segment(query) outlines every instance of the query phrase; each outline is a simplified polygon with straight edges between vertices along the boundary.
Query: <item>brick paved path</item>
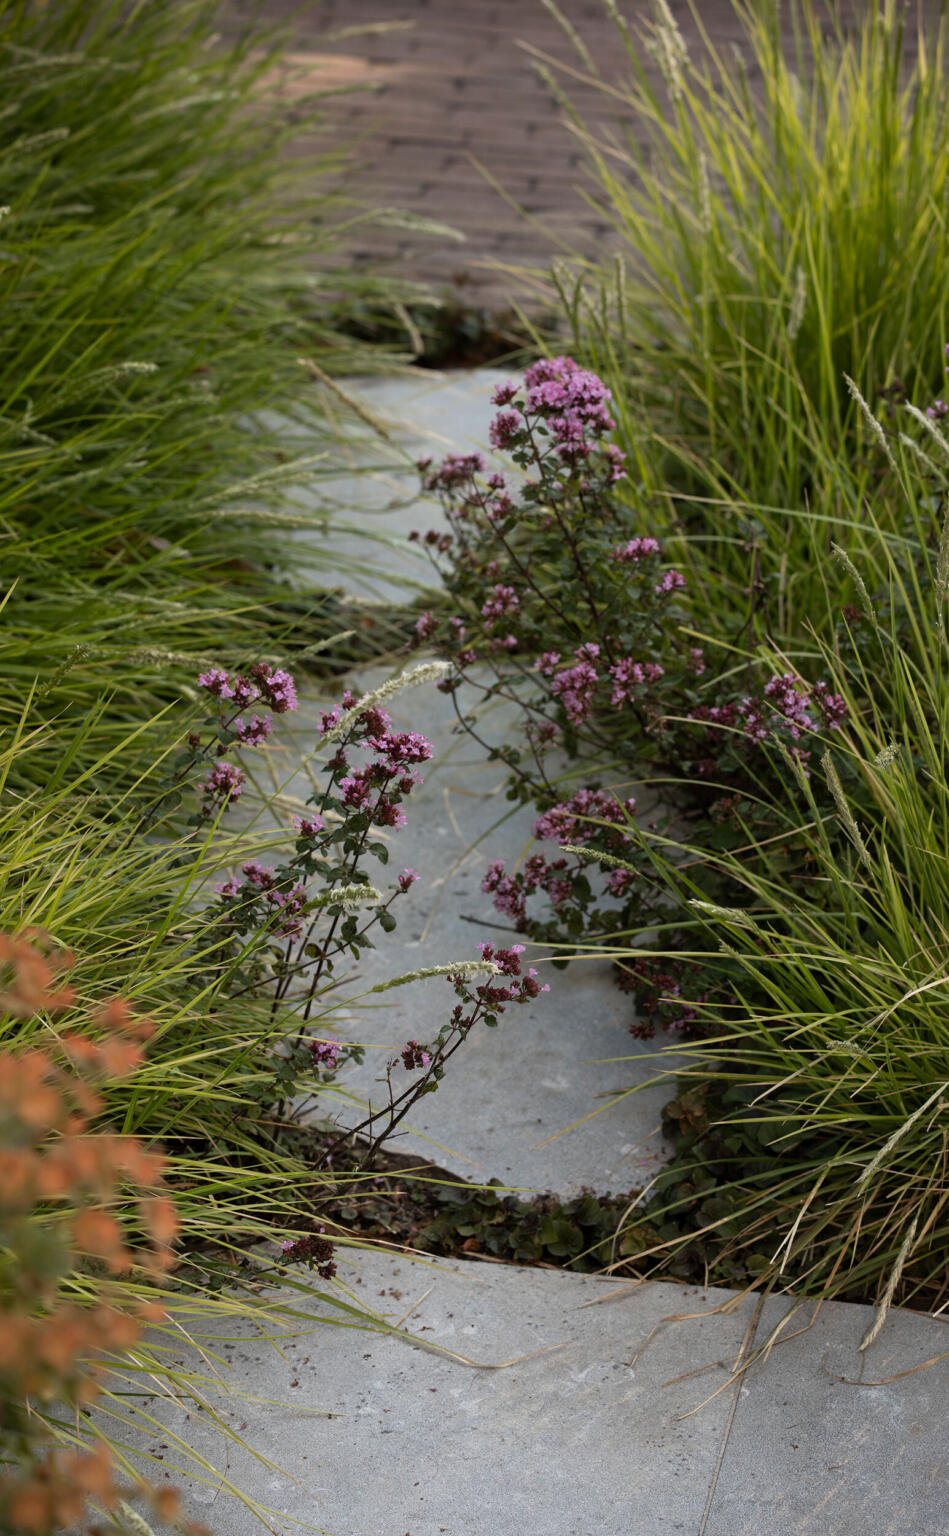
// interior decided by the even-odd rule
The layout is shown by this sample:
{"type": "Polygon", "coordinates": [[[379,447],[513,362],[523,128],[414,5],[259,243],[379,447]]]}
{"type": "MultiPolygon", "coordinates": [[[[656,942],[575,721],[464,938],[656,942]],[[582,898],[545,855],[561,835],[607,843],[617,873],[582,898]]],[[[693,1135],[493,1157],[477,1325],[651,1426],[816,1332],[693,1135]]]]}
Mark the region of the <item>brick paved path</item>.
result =
{"type": "MultiPolygon", "coordinates": [[[[373,88],[332,98],[328,112],[341,142],[357,143],[361,165],[349,189],[370,205],[396,207],[453,226],[465,236],[464,244],[393,228],[359,227],[349,241],[349,258],[441,286],[461,279],[469,297],[500,299],[506,283],[487,266],[492,262],[545,265],[560,240],[588,255],[608,241],[608,227],[583,198],[583,154],[519,39],[577,68],[580,62],[560,27],[539,0],[309,0],[266,0],[265,14],[281,20],[297,11],[294,33],[298,61],[312,60],[314,86],[357,84],[373,88]],[[477,160],[537,224],[518,214],[487,181],[473,161],[477,160]],[[383,22],[390,30],[327,40],[327,33],[383,22]]],[[[623,71],[617,32],[601,0],[559,0],[607,80],[623,71]]],[[[728,0],[700,0],[703,23],[717,46],[737,41],[741,33],[728,0]]],[[[591,125],[610,117],[613,110],[598,90],[571,79],[570,94],[591,125]]],[[[692,45],[697,34],[684,0],[671,0],[672,9],[692,45]]],[[[623,14],[634,23],[648,14],[648,0],[618,0],[623,14]]],[[[840,13],[849,18],[877,0],[845,0],[840,13]]],[[[251,0],[228,0],[234,21],[251,8],[251,0]]]]}

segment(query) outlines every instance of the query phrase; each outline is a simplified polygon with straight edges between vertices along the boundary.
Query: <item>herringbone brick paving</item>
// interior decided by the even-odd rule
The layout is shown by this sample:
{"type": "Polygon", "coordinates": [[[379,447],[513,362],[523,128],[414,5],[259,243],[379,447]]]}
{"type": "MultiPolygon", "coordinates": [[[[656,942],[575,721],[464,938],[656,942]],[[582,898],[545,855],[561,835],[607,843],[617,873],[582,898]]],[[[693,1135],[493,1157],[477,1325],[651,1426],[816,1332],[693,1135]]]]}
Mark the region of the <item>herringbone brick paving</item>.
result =
{"type": "MultiPolygon", "coordinates": [[[[575,69],[583,66],[556,19],[539,0],[315,0],[265,0],[265,17],[292,21],[295,56],[316,88],[358,85],[361,89],[328,98],[329,129],[338,141],[355,146],[358,163],[346,189],[367,206],[402,208],[414,215],[453,227],[465,238],[461,242],[398,228],[360,224],[349,236],[344,254],[350,261],[439,286],[457,284],[469,299],[498,303],[511,285],[491,264],[544,266],[560,248],[591,255],[609,246],[610,225],[582,195],[586,177],[582,150],[523,42],[575,69]]],[[[560,0],[560,6],[607,81],[621,76],[624,62],[616,28],[602,0],[560,0]]],[[[742,32],[729,0],[698,0],[702,24],[717,48],[737,44],[742,32]]],[[[617,105],[582,79],[564,79],[583,118],[592,125],[615,119],[617,105]]],[[[698,47],[696,24],[685,0],[669,0],[689,47],[698,47]]],[[[649,0],[618,0],[620,10],[635,27],[650,15],[649,0]]],[[[845,27],[877,0],[842,0],[837,10],[845,27]]],[[[228,25],[236,27],[259,0],[228,0],[228,25]]],[[[790,6],[780,10],[786,32],[790,6]]]]}

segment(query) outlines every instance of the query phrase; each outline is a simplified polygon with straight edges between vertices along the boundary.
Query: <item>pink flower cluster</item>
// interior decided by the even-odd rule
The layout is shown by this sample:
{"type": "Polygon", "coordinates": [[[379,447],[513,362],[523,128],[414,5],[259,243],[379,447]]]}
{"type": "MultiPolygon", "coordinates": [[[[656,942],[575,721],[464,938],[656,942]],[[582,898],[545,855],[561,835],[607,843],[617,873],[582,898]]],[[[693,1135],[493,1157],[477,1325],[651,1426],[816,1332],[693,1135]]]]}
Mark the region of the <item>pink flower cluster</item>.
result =
{"type": "Polygon", "coordinates": [[[415,632],[419,640],[428,639],[438,628],[438,621],[431,610],[425,610],[415,623],[415,632]]]}
{"type": "MultiPolygon", "coordinates": [[[[493,393],[492,402],[502,408],[489,427],[492,445],[502,450],[517,446],[528,441],[537,423],[543,423],[545,432],[553,438],[558,457],[566,464],[574,466],[591,455],[603,434],[615,429],[616,423],[609,411],[611,392],[596,374],[583,368],[567,355],[538,361],[526,370],[522,386],[512,382],[499,386],[493,393]]],[[[616,447],[605,448],[610,483],[614,483],[624,475],[625,456],[616,447]]]]}
{"type": "MultiPolygon", "coordinates": [[[[489,428],[489,436],[492,446],[502,450],[506,449],[513,445],[519,433],[524,430],[525,424],[519,411],[500,411],[492,421],[489,428]]],[[[498,403],[499,390],[495,390],[494,403],[498,403]]]]}
{"type": "Polygon", "coordinates": [[[407,764],[420,763],[431,759],[433,752],[433,744],[417,732],[392,733],[387,731],[376,735],[368,735],[366,741],[368,746],[383,759],[385,767],[391,772],[396,772],[407,764]]]}
{"type": "MultiPolygon", "coordinates": [[[[550,676],[550,691],[563,707],[569,721],[574,724],[582,723],[591,712],[599,679],[599,675],[594,664],[599,659],[600,647],[596,642],[589,642],[580,646],[575,653],[575,662],[573,666],[550,676]]],[[[546,653],[540,660],[538,667],[541,672],[555,653],[546,653]]]]}
{"type": "Polygon", "coordinates": [[[661,678],[664,674],[664,668],[657,663],[647,662],[642,664],[626,657],[609,669],[609,674],[613,681],[611,702],[614,707],[620,707],[631,700],[637,687],[647,687],[661,678]]]}
{"type": "MultiPolygon", "coordinates": [[[[417,732],[394,733],[384,729],[377,735],[365,735],[365,743],[376,755],[373,760],[347,773],[339,782],[342,804],[352,810],[368,814],[373,824],[388,827],[400,827],[406,825],[406,817],[392,794],[407,795],[423,781],[412,765],[431,759],[433,752],[432,744],[417,732]]],[[[345,766],[345,756],[338,753],[336,761],[345,766]]]]}
{"type": "Polygon", "coordinates": [[[611,552],[609,557],[613,562],[638,564],[648,558],[661,556],[662,550],[658,541],[650,536],[642,536],[631,539],[624,545],[616,546],[611,552]]]}
{"type": "Polygon", "coordinates": [[[493,904],[496,910],[508,918],[515,929],[521,929],[526,926],[526,894],[523,881],[506,875],[504,860],[497,860],[491,864],[482,881],[481,889],[484,893],[493,895],[493,904]]]}
{"type": "MultiPolygon", "coordinates": [[[[745,740],[760,744],[776,737],[791,740],[793,753],[804,764],[811,753],[798,745],[806,735],[823,729],[834,730],[848,717],[849,711],[846,701],[822,680],[811,686],[792,672],[773,676],[758,695],[747,695],[736,703],[713,706],[702,705],[690,713],[689,719],[741,732],[745,740]]],[[[697,765],[697,772],[709,772],[715,769],[715,759],[707,758],[697,765]]]]}
{"type": "Polygon", "coordinates": [[[273,722],[271,717],[254,714],[248,724],[241,718],[237,719],[234,726],[241,744],[247,746],[259,746],[271,735],[273,728],[273,722]]]}
{"type": "Polygon", "coordinates": [[[250,860],[241,867],[242,880],[234,876],[216,887],[218,894],[227,902],[233,901],[245,905],[259,901],[263,903],[265,911],[269,909],[268,916],[276,919],[272,931],[279,937],[298,938],[303,932],[302,916],[305,909],[306,891],[303,885],[295,884],[287,890],[278,882],[273,869],[250,860]]]}
{"type": "Polygon", "coordinates": [[[611,849],[626,842],[627,838],[622,828],[625,824],[624,812],[630,817],[635,813],[636,801],[632,798],[621,802],[609,791],[584,788],[578,791],[568,800],[553,807],[538,818],[534,826],[534,836],[541,841],[571,842],[584,845],[603,837],[611,849]],[[608,830],[598,823],[610,823],[608,830]]]}
{"type": "Polygon", "coordinates": [[[401,1053],[402,1062],[406,1070],[415,1070],[425,1068],[429,1065],[432,1059],[430,1052],[419,1045],[417,1040],[411,1039],[404,1046],[401,1053]]]}
{"type": "Polygon", "coordinates": [[[520,957],[524,952],[525,946],[516,944],[508,948],[496,947],[489,943],[480,943],[478,947],[484,960],[493,962],[498,968],[499,974],[507,979],[507,985],[499,985],[495,977],[474,989],[476,997],[492,1012],[504,1012],[503,1005],[511,1001],[523,1003],[535,998],[542,992],[549,992],[550,988],[548,984],[541,985],[537,980],[537,971],[532,967],[523,975],[520,957]]]}
{"type": "Polygon", "coordinates": [[[244,708],[260,699],[278,714],[298,709],[298,701],[294,679],[291,674],[283,669],[274,669],[269,664],[261,662],[253,665],[246,674],[237,674],[232,678],[220,669],[212,669],[198,677],[198,684],[221,702],[230,700],[238,710],[244,708]]]}
{"type": "Polygon", "coordinates": [[[432,469],[433,460],[429,457],[417,461],[417,467],[423,477],[422,482],[424,489],[429,492],[450,491],[467,484],[473,480],[475,475],[484,473],[486,465],[483,455],[478,452],[466,455],[452,453],[446,456],[436,468],[432,469]]]}
{"type": "Polygon", "coordinates": [[[682,983],[687,976],[698,972],[697,965],[670,958],[657,959],[646,957],[623,962],[621,984],[624,990],[633,992],[636,998],[637,1014],[630,1026],[630,1033],[645,1041],[654,1037],[657,1025],[669,1031],[689,1030],[700,1020],[700,1008],[709,998],[709,991],[699,991],[691,1002],[682,1001],[682,983]]]}
{"type": "Polygon", "coordinates": [[[310,1054],[313,1065],[328,1070],[334,1070],[337,1065],[340,1052],[342,1048],[340,1042],[333,1039],[315,1040],[310,1044],[310,1054]]]}
{"type": "Polygon", "coordinates": [[[574,888],[568,861],[564,856],[548,861],[542,854],[528,856],[514,884],[519,884],[525,897],[541,889],[548,897],[554,910],[559,916],[563,916],[574,894],[574,888]]]}
{"type": "MultiPolygon", "coordinates": [[[[650,536],[638,536],[615,548],[610,552],[609,559],[615,563],[639,565],[648,560],[661,557],[662,549],[658,541],[650,536]]],[[[654,587],[655,595],[664,596],[673,591],[686,588],[687,582],[679,571],[671,569],[664,573],[654,587]]]]}
{"type": "Polygon", "coordinates": [[[492,591],[482,607],[481,612],[490,628],[500,618],[517,614],[520,609],[520,600],[514,589],[510,586],[499,583],[494,586],[492,591]]]}
{"type": "MultiPolygon", "coordinates": [[[[219,668],[213,668],[198,676],[198,684],[218,702],[221,725],[234,734],[218,748],[219,757],[223,757],[231,746],[254,747],[262,745],[272,733],[273,723],[271,716],[254,714],[248,722],[235,713],[260,700],[278,714],[297,708],[298,701],[293,676],[282,669],[274,669],[265,663],[257,663],[245,673],[231,675],[219,668]]],[[[243,772],[232,764],[218,761],[200,786],[204,797],[202,812],[206,817],[212,814],[215,804],[239,798],[246,781],[243,772]]]]}
{"type": "Polygon", "coordinates": [[[300,839],[315,839],[324,829],[325,825],[323,817],[315,812],[308,816],[295,818],[295,823],[300,839]]]}
{"type": "Polygon", "coordinates": [[[481,890],[492,895],[494,908],[508,918],[512,925],[521,932],[527,928],[527,898],[539,890],[547,895],[555,912],[561,917],[565,914],[574,892],[568,860],[564,857],[549,861],[541,854],[528,856],[522,870],[511,876],[506,874],[503,860],[496,861],[491,865],[482,882],[481,890]]]}
{"type": "Polygon", "coordinates": [[[783,728],[794,742],[798,742],[804,733],[816,731],[822,727],[836,729],[849,712],[842,696],[831,693],[825,683],[819,682],[811,689],[796,675],[787,673],[772,677],[764,687],[762,699],[744,698],[737,708],[744,721],[747,734],[760,741],[776,730],[783,728]],[[763,700],[767,700],[771,710],[766,710],[763,700]]]}
{"type": "Polygon", "coordinates": [[[201,786],[205,797],[205,811],[209,810],[211,801],[237,800],[242,793],[246,781],[244,772],[231,763],[219,761],[214,766],[201,786]]]}
{"type": "MultiPolygon", "coordinates": [[[[376,705],[362,712],[354,724],[354,730],[359,734],[380,736],[386,733],[391,725],[391,718],[384,709],[376,705]]],[[[348,689],[343,695],[341,703],[328,711],[321,711],[319,733],[324,736],[337,727],[357,701],[355,695],[348,689]]]]}
{"type": "MultiPolygon", "coordinates": [[[[556,915],[562,919],[577,896],[577,877],[585,885],[585,868],[562,857],[550,860],[540,853],[530,855],[516,874],[507,875],[503,859],[491,863],[480,888],[492,896],[494,907],[521,931],[528,927],[527,898],[539,890],[547,896],[556,915]]],[[[633,814],[636,801],[628,800],[622,804],[604,791],[583,790],[567,802],[548,811],[535,825],[535,835],[543,840],[568,841],[588,845],[599,836],[613,852],[622,852],[628,841],[623,829],[623,811],[633,814]],[[590,817],[609,822],[610,827],[594,826],[584,819],[590,817]]],[[[629,871],[613,870],[607,878],[607,884],[613,895],[623,895],[634,877],[629,871]]]]}
{"type": "MultiPolygon", "coordinates": [[[[550,693],[562,706],[571,724],[581,724],[587,719],[593,707],[597,688],[602,679],[598,666],[602,648],[595,642],[588,642],[576,649],[574,665],[557,672],[557,668],[562,658],[559,652],[545,652],[536,660],[535,669],[550,682],[550,693]]],[[[664,668],[657,663],[636,661],[629,656],[608,667],[606,674],[612,681],[611,704],[618,708],[632,699],[636,688],[648,688],[664,676],[664,668]]]]}

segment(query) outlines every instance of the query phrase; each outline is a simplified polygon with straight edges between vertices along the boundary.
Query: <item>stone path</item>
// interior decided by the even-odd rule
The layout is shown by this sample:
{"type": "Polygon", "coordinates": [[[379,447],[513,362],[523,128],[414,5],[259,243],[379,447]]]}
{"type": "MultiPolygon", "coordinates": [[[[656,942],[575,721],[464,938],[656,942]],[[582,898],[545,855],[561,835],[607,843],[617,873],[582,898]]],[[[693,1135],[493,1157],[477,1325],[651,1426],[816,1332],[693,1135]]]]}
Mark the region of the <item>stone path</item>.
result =
{"type": "MultiPolygon", "coordinates": [[[[649,1081],[659,1070],[655,1049],[630,1037],[631,1003],[614,987],[607,962],[590,960],[557,972],[533,949],[529,957],[552,990],[531,1004],[508,1009],[497,1030],[474,1031],[451,1064],[437,1093],[425,1097],[409,1118],[410,1134],[397,1136],[391,1149],[420,1154],[467,1178],[573,1195],[585,1186],[623,1192],[647,1182],[664,1154],[659,1134],[661,1104],[671,1095],[668,1087],[646,1087],[621,1104],[611,1106],[605,1096],[649,1081]],[[598,1109],[604,1111],[552,1145],[542,1144],[598,1109]]],[[[430,684],[395,697],[387,706],[397,729],[416,729],[435,744],[436,758],[427,765],[424,785],[406,802],[407,827],[389,836],[390,865],[369,868],[384,889],[405,865],[418,871],[422,878],[398,904],[398,930],[362,956],[343,992],[360,994],[402,972],[476,957],[478,940],[510,943],[518,938],[511,930],[495,931],[501,920],[479,885],[490,860],[530,847],[534,814],[528,806],[512,812],[503,795],[504,771],[486,762],[466,736],[452,736],[455,716],[451,700],[430,684]]],[[[346,1086],[379,1107],[386,1098],[379,1080],[386,1063],[411,1036],[424,1043],[435,1035],[457,1000],[444,978],[433,978],[359,1001],[347,1010],[345,1037],[369,1043],[365,1065],[345,1074],[346,1086]]],[[[285,785],[285,808],[302,807],[311,783],[305,772],[285,785]]],[[[358,688],[375,686],[390,674],[386,668],[357,677],[358,688]]],[[[341,1106],[340,1122],[353,1125],[363,1118],[363,1108],[341,1106]]],[[[338,1011],[333,1011],[328,1030],[338,1035],[338,1011]]]]}
{"type": "MultiPolygon", "coordinates": [[[[359,1278],[352,1295],[416,1336],[422,1348],[392,1336],[335,1329],[318,1322],[273,1346],[240,1332],[221,1353],[231,1387],[258,1400],[214,1400],[222,1419],[274,1467],[264,1466],[239,1446],[227,1446],[207,1415],[166,1400],[143,1405],[164,1429],[181,1436],[219,1472],[266,1509],[269,1526],[281,1536],[304,1529],[345,1536],[845,1536],[946,1536],[949,1493],[945,1437],[945,1362],[884,1385],[854,1385],[912,1369],[949,1347],[947,1324],[898,1312],[865,1357],[856,1348],[872,1314],[867,1307],[830,1304],[809,1330],[778,1344],[764,1365],[731,1379],[743,1346],[762,1339],[789,1307],[785,1299],[769,1302],[753,1331],[757,1299],[664,1284],[630,1288],[588,1276],[468,1261],[425,1266],[400,1257],[358,1254],[340,1273],[359,1278]],[[439,1348],[498,1370],[430,1352],[439,1348]]],[[[254,1516],[211,1475],[190,1485],[189,1510],[220,1536],[250,1536],[261,1529],[254,1516]]],[[[170,1479],[182,1483],[165,1432],[137,1442],[161,1455],[170,1479]]],[[[181,1356],[182,1363],[201,1369],[201,1358],[181,1356]]]]}
{"type": "MultiPolygon", "coordinates": [[[[342,1254],[340,1279],[352,1299],[411,1338],[325,1326],[326,1305],[309,1301],[278,1347],[244,1328],[216,1349],[228,1366],[221,1417],[280,1472],[223,1441],[208,1415],[165,1400],[146,1405],[158,1424],[188,1439],[215,1469],[264,1506],[278,1536],[306,1527],[340,1536],[862,1536],[945,1536],[949,1529],[949,1460],[944,1433],[947,1361],[916,1369],[949,1349],[947,1321],[896,1311],[866,1355],[856,1349],[873,1313],[866,1307],[832,1304],[796,1317],[766,1360],[736,1379],[733,1370],[788,1312],[788,1298],[767,1301],[664,1283],[638,1286],[553,1270],[353,1252],[342,1254]]],[[[401,1150],[421,1150],[461,1174],[568,1194],[586,1183],[616,1190],[649,1178],[662,1090],[639,1093],[543,1149],[538,1144],[602,1102],[594,1096],[648,1077],[652,1066],[626,1032],[628,1004],[593,965],[553,976],[551,996],[505,1016],[498,1031],[472,1038],[415,1117],[401,1150]]],[[[436,739],[439,752],[393,851],[394,867],[409,862],[423,873],[396,934],[360,965],[364,985],[418,965],[471,954],[492,911],[477,887],[485,860],[526,840],[531,816],[521,813],[499,831],[498,779],[451,730],[443,696],[434,691],[393,699],[392,713],[436,739]]],[[[435,430],[445,446],[468,447],[484,434],[489,376],[371,385],[368,400],[415,422],[411,451],[435,430]]],[[[451,997],[436,980],[391,994],[394,1007],[367,1014],[351,1009],[351,1035],[380,1045],[349,1085],[371,1094],[380,1058],[410,1034],[422,1040],[451,997]]],[[[188,1484],[191,1509],[221,1536],[251,1536],[254,1516],[210,1475],[188,1484]]],[[[308,791],[303,769],[286,786],[285,811],[308,791]]],[[[312,734],[315,699],[296,722],[302,747],[312,734]]],[[[404,507],[392,520],[403,532],[419,519],[404,507]]],[[[402,490],[395,471],[378,492],[383,500],[402,490]]],[[[164,1467],[181,1483],[166,1449],[164,1467]]]]}

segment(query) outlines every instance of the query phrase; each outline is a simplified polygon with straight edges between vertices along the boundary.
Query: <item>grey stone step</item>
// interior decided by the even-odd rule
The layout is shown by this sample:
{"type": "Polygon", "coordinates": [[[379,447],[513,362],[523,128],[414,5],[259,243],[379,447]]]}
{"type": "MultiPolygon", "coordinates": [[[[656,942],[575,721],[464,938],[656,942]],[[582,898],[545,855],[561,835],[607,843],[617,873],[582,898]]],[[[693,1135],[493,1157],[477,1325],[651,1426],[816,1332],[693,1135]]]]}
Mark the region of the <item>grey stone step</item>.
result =
{"type": "MultiPolygon", "coordinates": [[[[436,502],[419,500],[416,460],[426,454],[438,459],[450,451],[483,451],[489,458],[488,429],[492,414],[491,391],[508,373],[480,368],[456,375],[418,371],[413,377],[354,379],[343,386],[387,432],[387,439],[368,444],[364,427],[355,433],[347,451],[352,463],[352,473],[322,478],[309,487],[296,488],[287,498],[288,508],[323,513],[333,520],[325,535],[302,529],[288,532],[288,539],[306,544],[319,536],[321,552],[332,555],[339,583],[354,595],[376,601],[401,601],[434,583],[432,568],[418,546],[407,542],[411,531],[435,526],[441,520],[436,502]]],[[[308,451],[309,441],[298,425],[286,420],[282,424],[288,447],[299,453],[308,451]]],[[[281,424],[271,414],[267,419],[270,426],[281,424]]]]}
{"type": "MultiPolygon", "coordinates": [[[[814,1536],[946,1536],[949,1481],[944,1432],[945,1364],[875,1388],[849,1384],[861,1369],[856,1349],[870,1309],[840,1305],[825,1306],[812,1330],[777,1347],[766,1363],[733,1380],[742,1347],[760,1339],[788,1302],[770,1302],[753,1333],[757,1297],[660,1283],[636,1287],[568,1273],[467,1261],[420,1265],[400,1256],[359,1254],[340,1268],[357,1299],[421,1341],[319,1325],[273,1344],[238,1333],[233,1346],[213,1346],[229,1362],[228,1383],[265,1401],[214,1399],[221,1420],[275,1467],[265,1467],[238,1445],[228,1445],[207,1414],[164,1400],[143,1404],[160,1425],[185,1438],[219,1474],[187,1482],[189,1509],[221,1536],[250,1536],[260,1529],[253,1514],[221,1485],[221,1474],[265,1507],[276,1536],[307,1528],[345,1536],[814,1536]]],[[[946,1323],[903,1312],[893,1317],[862,1365],[868,1379],[907,1370],[949,1346],[946,1323]]],[[[170,1480],[182,1484],[179,1458],[163,1433],[133,1440],[160,1453],[170,1480]]],[[[205,1369],[197,1353],[181,1353],[181,1363],[205,1369]]]]}

